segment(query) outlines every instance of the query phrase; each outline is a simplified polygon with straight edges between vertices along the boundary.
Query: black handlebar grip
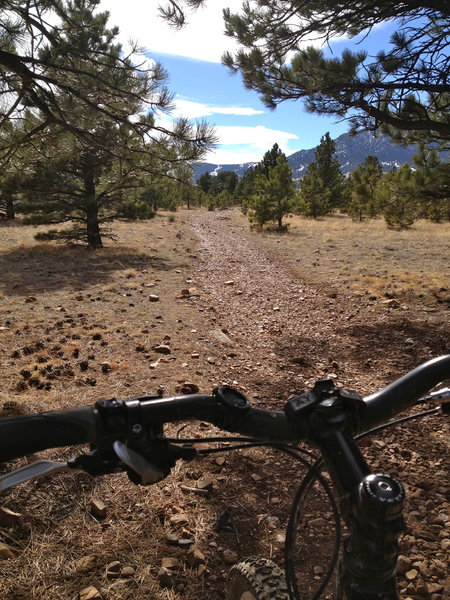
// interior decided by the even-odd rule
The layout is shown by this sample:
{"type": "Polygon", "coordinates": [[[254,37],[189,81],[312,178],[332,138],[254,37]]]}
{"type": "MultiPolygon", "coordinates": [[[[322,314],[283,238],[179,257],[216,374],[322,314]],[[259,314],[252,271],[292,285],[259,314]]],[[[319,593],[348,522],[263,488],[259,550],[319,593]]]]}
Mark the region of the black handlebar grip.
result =
{"type": "Polygon", "coordinates": [[[412,405],[415,401],[428,392],[434,387],[450,377],[450,355],[444,355],[422,364],[402,377],[381,390],[363,399],[366,404],[365,423],[368,428],[384,423],[398,413],[412,405]]]}
{"type": "Polygon", "coordinates": [[[57,411],[5,419],[0,419],[0,463],[45,449],[87,443],[95,440],[96,428],[93,410],[90,406],[77,409],[72,409],[65,411],[57,411]]]}

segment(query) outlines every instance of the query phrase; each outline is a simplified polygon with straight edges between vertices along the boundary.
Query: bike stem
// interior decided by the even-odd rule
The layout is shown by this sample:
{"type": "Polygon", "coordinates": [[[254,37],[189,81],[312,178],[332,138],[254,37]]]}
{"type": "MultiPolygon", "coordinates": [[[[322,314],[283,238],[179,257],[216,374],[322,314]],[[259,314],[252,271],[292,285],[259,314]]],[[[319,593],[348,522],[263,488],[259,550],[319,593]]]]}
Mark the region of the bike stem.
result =
{"type": "Polygon", "coordinates": [[[330,381],[320,381],[312,391],[290,401],[285,411],[304,423],[307,416],[309,436],[319,448],[329,471],[338,494],[342,516],[347,526],[348,534],[344,541],[343,555],[340,561],[336,598],[340,600],[398,600],[396,580],[396,567],[398,555],[398,539],[405,526],[403,515],[404,493],[402,484],[388,475],[373,474],[352,437],[352,433],[361,400],[355,393],[337,388],[330,381]]]}

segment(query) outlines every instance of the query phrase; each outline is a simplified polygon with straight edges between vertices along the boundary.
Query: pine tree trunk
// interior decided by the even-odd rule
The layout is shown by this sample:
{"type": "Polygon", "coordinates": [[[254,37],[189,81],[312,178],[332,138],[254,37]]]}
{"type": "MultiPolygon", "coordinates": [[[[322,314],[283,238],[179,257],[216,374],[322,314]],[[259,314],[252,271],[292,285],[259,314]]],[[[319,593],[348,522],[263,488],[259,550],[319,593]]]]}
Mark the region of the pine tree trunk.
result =
{"type": "Polygon", "coordinates": [[[98,206],[97,202],[94,177],[92,169],[87,169],[84,175],[84,179],[86,198],[86,215],[87,239],[89,248],[94,249],[102,248],[103,246],[100,231],[98,213],[98,206]]]}
{"type": "Polygon", "coordinates": [[[14,202],[13,198],[11,197],[7,197],[6,200],[6,218],[9,220],[15,219],[14,202]]]}

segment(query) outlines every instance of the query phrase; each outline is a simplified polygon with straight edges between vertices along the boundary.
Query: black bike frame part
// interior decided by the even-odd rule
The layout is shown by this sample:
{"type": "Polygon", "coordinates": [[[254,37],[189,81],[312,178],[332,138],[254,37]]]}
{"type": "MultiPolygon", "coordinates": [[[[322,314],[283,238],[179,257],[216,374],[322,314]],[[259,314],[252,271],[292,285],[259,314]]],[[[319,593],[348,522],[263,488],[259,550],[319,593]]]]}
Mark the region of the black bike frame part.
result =
{"type": "Polygon", "coordinates": [[[347,526],[349,534],[344,543],[344,551],[338,579],[340,587],[336,596],[339,600],[397,600],[396,581],[396,566],[398,555],[398,538],[404,527],[402,512],[404,497],[402,485],[386,475],[373,475],[370,470],[351,436],[340,430],[333,433],[328,432],[317,441],[339,495],[342,516],[347,526]]]}
{"type": "Polygon", "coordinates": [[[91,407],[60,411],[56,411],[32,415],[19,416],[0,420],[0,463],[46,449],[86,443],[95,441],[97,434],[94,412],[91,407]]]}
{"type": "Polygon", "coordinates": [[[336,592],[336,598],[344,600],[398,600],[396,569],[398,554],[398,539],[405,527],[403,508],[405,496],[403,486],[393,478],[387,475],[375,474],[365,478],[352,498],[350,504],[350,511],[346,519],[349,533],[344,543],[343,556],[339,567],[338,586],[336,592]]]}
{"type": "Polygon", "coordinates": [[[429,361],[423,364],[388,386],[364,399],[366,406],[364,421],[367,428],[384,423],[395,415],[408,407],[434,387],[450,377],[450,355],[445,355],[429,361]]]}
{"type": "MultiPolygon", "coordinates": [[[[330,473],[339,497],[342,516],[348,528],[349,534],[344,545],[343,559],[340,564],[340,586],[336,597],[340,600],[397,600],[395,569],[398,555],[398,538],[404,526],[402,513],[404,497],[404,492],[400,483],[385,475],[373,475],[354,440],[352,434],[353,421],[348,415],[345,399],[337,393],[318,405],[318,409],[309,417],[309,426],[312,439],[319,448],[330,473]]],[[[323,397],[329,396],[325,389],[323,397]]]]}

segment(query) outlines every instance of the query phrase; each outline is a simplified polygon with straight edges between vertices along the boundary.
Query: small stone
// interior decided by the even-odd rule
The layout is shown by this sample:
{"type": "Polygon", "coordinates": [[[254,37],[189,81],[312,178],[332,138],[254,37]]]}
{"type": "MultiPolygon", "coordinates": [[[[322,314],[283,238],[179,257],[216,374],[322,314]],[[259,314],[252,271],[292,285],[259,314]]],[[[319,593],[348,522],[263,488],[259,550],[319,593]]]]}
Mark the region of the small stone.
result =
{"type": "Polygon", "coordinates": [[[215,340],[220,342],[220,343],[228,345],[232,345],[232,341],[226,334],[219,330],[212,330],[211,335],[215,340]]]}
{"type": "Polygon", "coordinates": [[[284,534],[280,533],[278,533],[275,535],[275,539],[276,543],[280,544],[284,544],[286,539],[284,534]]]}
{"type": "Polygon", "coordinates": [[[120,572],[120,576],[124,578],[130,578],[134,576],[135,574],[135,569],[131,566],[124,566],[120,572]]]}
{"type": "Polygon", "coordinates": [[[177,546],[179,541],[179,538],[175,535],[171,533],[167,533],[165,536],[165,540],[167,544],[173,546],[177,546]]]}
{"type": "Polygon", "coordinates": [[[168,345],[162,344],[161,344],[154,347],[153,348],[154,351],[161,354],[170,355],[171,353],[171,349],[168,345]]]}
{"type": "Polygon", "coordinates": [[[180,547],[184,549],[190,548],[194,543],[194,540],[186,538],[183,538],[178,541],[179,548],[180,547]]]}
{"type": "Polygon", "coordinates": [[[232,550],[228,549],[224,550],[222,555],[223,557],[224,562],[228,564],[233,564],[237,562],[238,558],[238,556],[236,552],[232,550]]]}
{"type": "Polygon", "coordinates": [[[252,474],[251,475],[251,479],[256,482],[257,482],[261,481],[262,477],[259,475],[255,473],[254,473],[252,474]]]}
{"type": "Polygon", "coordinates": [[[231,286],[235,284],[235,281],[233,280],[227,280],[229,281],[225,281],[224,284],[224,285],[231,286]]]}
{"type": "Polygon", "coordinates": [[[204,554],[200,550],[193,545],[188,551],[186,557],[189,566],[193,567],[197,567],[202,564],[206,563],[206,558],[204,554]]]}
{"type": "Polygon", "coordinates": [[[314,574],[317,575],[322,575],[324,572],[323,568],[320,566],[314,566],[314,574]]]}
{"type": "Polygon", "coordinates": [[[189,519],[187,515],[184,513],[178,513],[180,514],[176,514],[171,517],[170,516],[169,522],[173,525],[185,525],[189,523],[189,519]]]}
{"type": "Polygon", "coordinates": [[[179,568],[180,566],[180,561],[175,557],[166,557],[162,558],[161,563],[162,568],[175,570],[179,568]]]}
{"type": "Polygon", "coordinates": [[[408,581],[412,581],[416,579],[418,576],[418,571],[415,569],[411,569],[405,573],[405,577],[408,581]]]}
{"type": "Polygon", "coordinates": [[[89,586],[87,587],[82,589],[79,593],[79,600],[101,600],[102,596],[98,589],[93,586],[89,586]]]}
{"type": "Polygon", "coordinates": [[[37,298],[33,296],[30,296],[25,299],[25,303],[32,303],[37,301],[37,298]]]}
{"type": "Polygon", "coordinates": [[[75,569],[77,573],[85,573],[95,568],[97,560],[96,555],[87,555],[80,558],[76,563],[75,569]]]}
{"type": "Polygon", "coordinates": [[[397,563],[397,571],[399,575],[404,575],[408,570],[411,565],[411,560],[407,557],[403,555],[399,555],[397,563]]]}
{"type": "Polygon", "coordinates": [[[388,300],[383,300],[382,303],[383,304],[389,307],[395,308],[399,307],[401,303],[396,299],[386,299],[388,300]]]}
{"type": "Polygon", "coordinates": [[[166,588],[171,588],[173,587],[175,582],[174,579],[173,574],[169,569],[161,567],[158,572],[158,578],[160,586],[166,588]]]}
{"type": "Polygon", "coordinates": [[[211,491],[213,488],[213,480],[208,474],[200,479],[196,482],[196,486],[198,489],[211,491]]]}
{"type": "Polygon", "coordinates": [[[215,463],[219,466],[223,466],[225,463],[225,458],[221,457],[219,457],[215,459],[215,463]]]}
{"type": "Polygon", "coordinates": [[[14,558],[16,553],[15,552],[13,548],[12,548],[6,544],[0,542],[0,559],[10,559],[14,558]]]}
{"type": "Polygon", "coordinates": [[[149,297],[149,301],[152,302],[158,302],[160,300],[159,296],[154,294],[150,294],[149,297]]]}
{"type": "Polygon", "coordinates": [[[91,512],[93,516],[99,519],[101,519],[105,518],[107,513],[106,506],[100,499],[92,499],[91,504],[91,512]]]}
{"type": "Polygon", "coordinates": [[[110,563],[109,563],[106,568],[106,577],[110,579],[115,579],[120,577],[121,573],[122,566],[120,562],[121,561],[114,561],[110,563]]]}

